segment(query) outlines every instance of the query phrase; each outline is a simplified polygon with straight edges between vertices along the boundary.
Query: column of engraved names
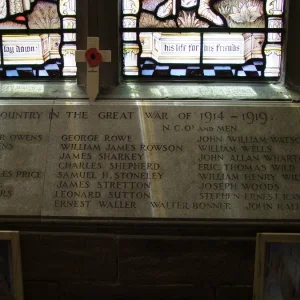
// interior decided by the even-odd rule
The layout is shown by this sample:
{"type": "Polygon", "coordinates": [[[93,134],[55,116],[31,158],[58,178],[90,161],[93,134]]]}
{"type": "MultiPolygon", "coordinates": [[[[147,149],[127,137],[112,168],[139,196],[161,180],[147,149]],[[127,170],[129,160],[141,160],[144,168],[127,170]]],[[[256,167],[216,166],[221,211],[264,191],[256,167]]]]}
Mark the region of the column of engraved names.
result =
{"type": "Polygon", "coordinates": [[[14,192],[14,187],[10,185],[6,185],[5,181],[16,180],[32,180],[41,179],[43,176],[43,170],[35,170],[25,165],[21,168],[16,169],[11,167],[13,165],[8,166],[4,162],[14,155],[17,150],[23,147],[36,146],[43,140],[43,134],[41,133],[17,132],[19,131],[11,132],[6,132],[5,127],[9,128],[9,129],[14,127],[14,122],[25,122],[29,123],[33,120],[39,120],[42,118],[43,112],[38,112],[34,111],[28,112],[2,111],[0,114],[0,119],[2,126],[2,132],[0,132],[0,160],[2,161],[2,165],[0,169],[0,199],[8,199],[12,197],[14,192]]]}
{"type": "MultiPolygon", "coordinates": [[[[158,145],[150,143],[141,142],[140,133],[134,134],[124,134],[124,131],[118,132],[118,128],[126,127],[126,123],[136,118],[136,113],[132,111],[114,111],[104,112],[98,111],[97,116],[98,122],[110,122],[111,129],[103,131],[100,126],[97,134],[62,134],[59,138],[59,153],[57,153],[58,162],[56,175],[57,179],[54,196],[54,206],[60,208],[77,208],[88,209],[95,208],[108,213],[113,210],[134,210],[145,204],[150,205],[152,184],[160,181],[165,177],[162,164],[151,157],[150,153],[161,151],[168,151],[167,145],[158,145]]],[[[89,119],[89,112],[68,112],[68,118],[82,118],[89,119]]],[[[131,127],[128,132],[132,131],[131,127]]]]}
{"type": "MultiPolygon", "coordinates": [[[[8,182],[13,179],[17,177],[18,177],[18,175],[16,171],[3,164],[2,165],[0,171],[0,201],[12,199],[11,198],[14,193],[14,187],[9,184],[8,182]]],[[[0,161],[4,160],[3,159],[11,154],[16,146],[14,139],[14,135],[8,134],[4,134],[4,132],[3,131],[0,135],[0,161]]]]}
{"type": "Polygon", "coordinates": [[[214,115],[210,112],[202,114],[200,118],[208,120],[211,125],[200,127],[201,133],[197,140],[199,153],[198,160],[198,174],[200,181],[199,187],[200,191],[199,197],[201,201],[193,206],[198,209],[205,209],[232,210],[238,206],[249,213],[254,213],[267,211],[294,212],[299,211],[300,197],[296,186],[300,179],[299,172],[300,155],[295,151],[300,141],[300,137],[292,134],[289,136],[278,134],[269,135],[270,126],[274,126],[276,118],[262,111],[258,112],[248,111],[244,113],[233,115],[220,111],[214,115]],[[257,126],[259,134],[249,134],[245,127],[257,126]],[[223,123],[222,125],[216,125],[220,120],[215,116],[219,116],[223,123]]]}
{"type": "Polygon", "coordinates": [[[0,203],[2,214],[22,214],[26,215],[30,214],[34,215],[38,213],[39,209],[39,204],[38,200],[41,196],[44,176],[46,145],[49,136],[45,133],[49,119],[47,110],[36,109],[29,106],[21,109],[17,107],[3,106],[0,112],[0,122],[1,126],[0,137],[0,203]]]}

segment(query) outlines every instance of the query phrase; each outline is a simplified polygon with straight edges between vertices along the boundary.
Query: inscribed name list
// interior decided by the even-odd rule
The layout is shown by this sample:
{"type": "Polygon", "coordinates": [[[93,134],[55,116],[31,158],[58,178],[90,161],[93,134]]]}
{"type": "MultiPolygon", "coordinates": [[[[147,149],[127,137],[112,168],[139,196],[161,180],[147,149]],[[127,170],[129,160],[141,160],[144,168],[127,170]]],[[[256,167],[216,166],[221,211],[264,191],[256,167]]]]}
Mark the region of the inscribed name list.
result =
{"type": "Polygon", "coordinates": [[[40,216],[41,202],[46,164],[47,149],[49,133],[49,117],[50,107],[35,105],[25,105],[19,106],[13,105],[1,105],[0,108],[0,196],[0,207],[1,215],[10,216],[40,216]]]}
{"type": "Polygon", "coordinates": [[[253,219],[299,219],[300,203],[300,195],[298,189],[300,178],[300,136],[298,132],[297,112],[293,106],[277,107],[223,106],[179,106],[125,105],[96,104],[83,106],[54,106],[49,145],[47,169],[42,210],[42,215],[48,217],[97,217],[138,218],[253,219]]]}

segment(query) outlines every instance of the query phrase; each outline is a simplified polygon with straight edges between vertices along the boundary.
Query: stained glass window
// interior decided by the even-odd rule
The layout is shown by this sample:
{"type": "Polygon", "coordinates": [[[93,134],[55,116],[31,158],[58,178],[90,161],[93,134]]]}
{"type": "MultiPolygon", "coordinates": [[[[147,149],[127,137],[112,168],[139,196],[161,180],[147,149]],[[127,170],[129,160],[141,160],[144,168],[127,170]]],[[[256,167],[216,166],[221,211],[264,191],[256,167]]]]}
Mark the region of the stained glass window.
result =
{"type": "Polygon", "coordinates": [[[75,51],[76,51],[76,0],[0,0],[0,78],[18,77],[23,78],[49,77],[54,78],[67,77],[76,75],[75,51]]]}
{"type": "Polygon", "coordinates": [[[181,77],[211,79],[216,78],[259,79],[278,79],[281,74],[281,68],[284,26],[284,14],[285,0],[122,0],[122,16],[121,24],[123,55],[123,74],[126,78],[135,76],[160,78],[172,77],[176,78],[181,77]]]}

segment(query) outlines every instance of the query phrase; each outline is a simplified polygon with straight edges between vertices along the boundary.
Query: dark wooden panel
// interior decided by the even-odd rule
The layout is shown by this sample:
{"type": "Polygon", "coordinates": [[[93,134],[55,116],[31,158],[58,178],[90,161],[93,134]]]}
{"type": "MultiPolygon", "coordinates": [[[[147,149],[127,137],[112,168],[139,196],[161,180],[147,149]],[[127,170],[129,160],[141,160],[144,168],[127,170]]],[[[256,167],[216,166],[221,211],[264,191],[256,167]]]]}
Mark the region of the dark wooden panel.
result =
{"type": "Polygon", "coordinates": [[[119,300],[123,300],[127,299],[134,300],[191,300],[214,300],[214,289],[210,287],[180,286],[166,286],[162,287],[152,286],[141,286],[137,287],[117,285],[107,286],[109,285],[96,284],[92,282],[88,282],[84,283],[80,282],[73,282],[68,284],[64,284],[62,288],[63,290],[61,296],[61,300],[79,300],[83,299],[96,300],[100,299],[119,300]]]}
{"type": "Polygon", "coordinates": [[[121,238],[119,242],[119,278],[121,283],[134,284],[146,284],[150,282],[153,284],[187,284],[202,283],[218,285],[229,284],[233,282],[237,284],[252,284],[253,276],[255,246],[255,242],[223,241],[212,241],[206,240],[174,238],[170,239],[166,238],[121,238]]]}
{"type": "Polygon", "coordinates": [[[49,234],[38,233],[34,234],[23,234],[21,237],[21,243],[24,280],[47,280],[51,281],[70,280],[94,280],[112,282],[116,281],[117,273],[117,251],[115,239],[109,236],[83,235],[49,234]]]}
{"type": "Polygon", "coordinates": [[[252,300],[253,298],[253,290],[252,286],[225,286],[218,288],[216,294],[216,300],[252,300]]]}

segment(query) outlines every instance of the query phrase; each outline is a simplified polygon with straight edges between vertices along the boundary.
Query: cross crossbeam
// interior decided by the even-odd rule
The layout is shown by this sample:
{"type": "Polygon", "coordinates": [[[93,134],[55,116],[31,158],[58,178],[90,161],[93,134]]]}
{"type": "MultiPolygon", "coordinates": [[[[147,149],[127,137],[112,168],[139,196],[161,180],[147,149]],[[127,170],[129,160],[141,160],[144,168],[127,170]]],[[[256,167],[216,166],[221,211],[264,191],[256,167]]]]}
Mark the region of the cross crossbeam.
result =
{"type": "Polygon", "coordinates": [[[99,93],[99,84],[100,80],[99,63],[106,63],[111,62],[111,50],[99,50],[100,46],[99,37],[87,37],[87,50],[76,50],[76,62],[79,63],[87,62],[87,75],[86,88],[86,92],[88,96],[91,101],[95,101],[99,93]]]}

